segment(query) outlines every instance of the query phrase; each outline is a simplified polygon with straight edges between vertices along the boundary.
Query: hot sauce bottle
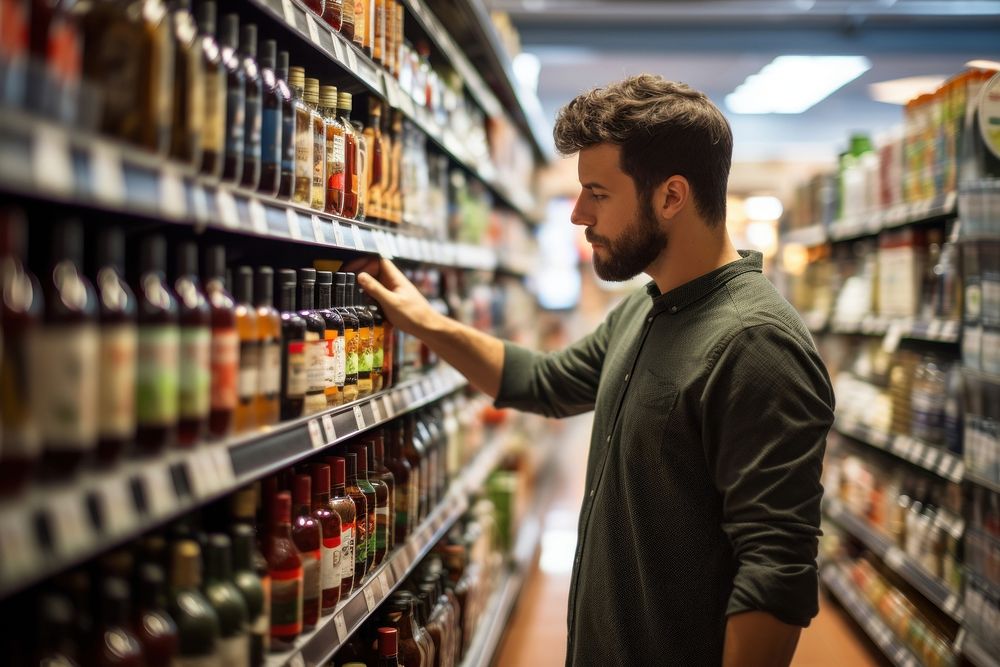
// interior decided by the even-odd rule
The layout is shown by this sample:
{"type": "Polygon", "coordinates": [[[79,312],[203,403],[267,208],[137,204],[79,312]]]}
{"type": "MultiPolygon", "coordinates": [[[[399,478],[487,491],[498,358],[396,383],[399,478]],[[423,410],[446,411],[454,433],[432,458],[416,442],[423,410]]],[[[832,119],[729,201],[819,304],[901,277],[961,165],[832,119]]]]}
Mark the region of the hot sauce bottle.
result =
{"type": "MultiPolygon", "coordinates": [[[[369,555],[370,538],[369,533],[369,523],[373,523],[374,513],[369,517],[369,508],[367,496],[359,485],[357,466],[357,455],[353,453],[348,453],[344,456],[346,469],[346,475],[345,492],[355,504],[356,512],[355,529],[354,578],[353,589],[360,589],[375,554],[369,555]]],[[[375,494],[372,488],[371,495],[375,494]]]]}
{"type": "Polygon", "coordinates": [[[306,387],[303,414],[313,414],[326,410],[326,358],[325,321],[315,310],[315,284],[316,270],[309,268],[299,269],[299,315],[306,323],[305,343],[306,387]]]}
{"type": "Polygon", "coordinates": [[[292,538],[291,515],[291,496],[287,491],[275,493],[270,501],[271,505],[268,530],[264,539],[263,548],[269,566],[271,585],[270,650],[279,652],[291,649],[296,638],[301,634],[303,627],[303,562],[292,538]]]}
{"type": "Polygon", "coordinates": [[[312,465],[312,516],[320,524],[322,540],[320,566],[321,612],[324,616],[333,613],[341,597],[341,560],[342,556],[341,543],[342,527],[340,515],[332,509],[330,496],[331,478],[329,465],[323,464],[312,465]]]}
{"type": "Polygon", "coordinates": [[[282,322],[280,314],[274,306],[274,275],[271,267],[259,267],[255,275],[255,286],[254,293],[260,341],[260,365],[258,373],[259,386],[255,407],[257,425],[264,426],[276,423],[280,419],[281,403],[282,351],[282,322]]]}
{"type": "Polygon", "coordinates": [[[282,331],[281,344],[282,361],[281,388],[281,418],[285,420],[302,416],[307,385],[306,370],[306,322],[295,310],[296,274],[294,270],[282,269],[279,273],[280,289],[279,293],[282,331]]]}
{"type": "Polygon", "coordinates": [[[197,244],[187,241],[178,248],[177,276],[174,286],[178,299],[180,318],[179,412],[178,443],[182,446],[191,446],[203,437],[208,421],[211,404],[211,347],[212,341],[211,312],[199,278],[197,244]]]}
{"type": "Polygon", "coordinates": [[[332,471],[332,481],[330,507],[340,518],[341,523],[340,592],[341,599],[345,599],[350,596],[354,588],[355,568],[355,524],[357,513],[357,508],[353,499],[346,494],[345,486],[346,474],[345,460],[341,457],[328,457],[326,460],[332,471]]]}
{"type": "Polygon", "coordinates": [[[211,312],[211,407],[209,422],[209,433],[216,438],[225,437],[231,431],[233,414],[237,403],[240,341],[236,328],[235,304],[225,285],[225,246],[216,245],[210,247],[206,256],[206,292],[211,312]]]}
{"type": "Polygon", "coordinates": [[[322,530],[318,521],[312,514],[312,501],[311,478],[307,475],[296,475],[294,479],[294,498],[292,536],[294,542],[300,553],[303,571],[303,630],[312,629],[318,622],[320,610],[322,588],[321,573],[322,545],[322,530]]]}
{"type": "Polygon", "coordinates": [[[317,313],[325,320],[326,366],[326,399],[328,407],[341,405],[344,400],[345,367],[346,363],[345,338],[345,323],[339,312],[332,308],[333,273],[328,271],[317,271],[317,313]]]}
{"type": "Polygon", "coordinates": [[[261,345],[262,327],[252,303],[253,295],[253,270],[248,266],[241,266],[236,270],[235,285],[235,315],[237,332],[239,337],[239,355],[238,396],[233,418],[233,427],[235,432],[244,432],[254,429],[257,425],[256,403],[260,387],[261,345]]]}

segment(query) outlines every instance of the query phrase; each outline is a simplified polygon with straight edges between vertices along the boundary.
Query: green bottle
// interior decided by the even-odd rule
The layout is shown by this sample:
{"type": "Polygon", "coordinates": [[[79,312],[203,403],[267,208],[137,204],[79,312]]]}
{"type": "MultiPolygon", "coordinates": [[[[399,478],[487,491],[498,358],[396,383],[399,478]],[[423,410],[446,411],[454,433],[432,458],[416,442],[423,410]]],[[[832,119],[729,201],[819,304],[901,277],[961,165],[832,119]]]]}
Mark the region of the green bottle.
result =
{"type": "Polygon", "coordinates": [[[254,530],[247,525],[239,524],[233,528],[234,566],[233,582],[239,590],[246,605],[249,617],[250,641],[250,664],[255,667],[263,664],[267,651],[267,641],[269,633],[269,616],[265,590],[260,577],[256,573],[254,565],[254,556],[256,549],[254,530]]]}
{"type": "Polygon", "coordinates": [[[220,632],[219,653],[219,665],[223,667],[245,667],[250,661],[250,646],[248,613],[247,606],[239,589],[233,581],[232,548],[230,538],[223,534],[212,534],[208,539],[204,593],[218,616],[220,632]]]}
{"type": "Polygon", "coordinates": [[[220,631],[218,615],[200,591],[201,579],[201,551],[198,543],[192,540],[181,540],[174,547],[171,585],[170,614],[177,625],[179,638],[178,662],[185,665],[219,665],[219,645],[220,631]]]}

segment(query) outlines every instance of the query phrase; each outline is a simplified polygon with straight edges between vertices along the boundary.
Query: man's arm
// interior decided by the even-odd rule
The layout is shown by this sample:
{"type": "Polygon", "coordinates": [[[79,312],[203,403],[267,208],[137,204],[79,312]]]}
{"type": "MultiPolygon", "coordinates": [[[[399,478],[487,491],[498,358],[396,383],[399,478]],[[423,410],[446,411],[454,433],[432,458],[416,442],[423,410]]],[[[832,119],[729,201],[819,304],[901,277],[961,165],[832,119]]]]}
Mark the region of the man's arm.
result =
{"type": "Polygon", "coordinates": [[[727,621],[723,661],[723,667],[786,667],[791,663],[801,631],[800,627],[782,622],[769,613],[760,611],[749,611],[729,616],[727,621]]]}

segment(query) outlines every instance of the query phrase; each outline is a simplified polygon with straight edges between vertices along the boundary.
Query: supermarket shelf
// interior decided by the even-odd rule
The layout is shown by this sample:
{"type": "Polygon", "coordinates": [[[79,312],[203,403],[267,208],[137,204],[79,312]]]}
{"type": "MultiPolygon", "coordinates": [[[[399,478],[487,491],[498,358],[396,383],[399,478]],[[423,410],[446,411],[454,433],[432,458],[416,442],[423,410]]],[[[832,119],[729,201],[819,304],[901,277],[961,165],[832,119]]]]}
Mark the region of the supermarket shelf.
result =
{"type": "Polygon", "coordinates": [[[0,190],[114,213],[195,225],[195,229],[212,228],[263,238],[318,245],[344,251],[380,254],[385,257],[476,270],[494,271],[498,262],[495,251],[482,246],[445,242],[317,212],[289,202],[213,182],[183,167],[127,145],[63,128],[23,115],[0,111],[0,190]]]}
{"type": "Polygon", "coordinates": [[[826,243],[829,239],[826,226],[821,223],[817,223],[810,226],[787,231],[781,234],[780,240],[783,245],[795,244],[810,247],[822,245],[826,243]]]}
{"type": "Polygon", "coordinates": [[[873,235],[887,229],[891,229],[911,224],[917,224],[954,216],[956,212],[957,193],[951,192],[928,200],[898,205],[883,211],[878,211],[851,219],[845,219],[831,223],[829,227],[829,238],[833,241],[843,241],[873,235]]]}
{"type": "MultiPolygon", "coordinates": [[[[512,192],[496,175],[490,165],[480,165],[446,126],[442,127],[435,122],[430,112],[416,104],[388,72],[296,0],[248,0],[304,41],[311,44],[320,52],[362,83],[371,92],[386,100],[390,106],[400,111],[417,125],[442,149],[492,189],[496,195],[525,218],[529,217],[535,204],[528,193],[512,192]]],[[[495,97],[490,99],[489,92],[481,78],[471,66],[464,69],[458,62],[464,58],[456,46],[451,53],[446,53],[486,112],[492,115],[502,114],[503,110],[495,97]]]]}
{"type": "Polygon", "coordinates": [[[896,318],[874,315],[868,315],[856,320],[833,319],[830,326],[831,332],[838,334],[857,335],[883,336],[891,334],[899,338],[951,344],[957,344],[961,335],[961,323],[956,320],[947,320],[935,319],[927,321],[917,321],[907,318],[896,318]]]}
{"type": "Polygon", "coordinates": [[[190,510],[228,494],[257,479],[291,465],[323,449],[447,396],[467,385],[464,378],[447,366],[372,396],[312,416],[281,423],[264,432],[239,436],[217,443],[206,443],[187,450],[172,450],[154,458],[129,460],[107,472],[86,472],[71,484],[36,485],[26,495],[0,502],[0,599],[131,539],[190,510]]]}
{"type": "Polygon", "coordinates": [[[961,457],[937,447],[932,446],[906,435],[894,435],[871,428],[850,417],[837,416],[834,427],[837,432],[852,439],[887,452],[951,482],[960,483],[964,477],[968,475],[961,457]]]}
{"type": "MultiPolygon", "coordinates": [[[[964,615],[964,608],[957,593],[953,592],[939,580],[928,573],[919,563],[896,546],[886,537],[874,529],[864,520],[853,515],[837,499],[827,499],[824,503],[824,512],[827,517],[859,540],[888,566],[921,593],[933,604],[957,622],[961,622],[964,615]]],[[[965,526],[941,526],[952,531],[965,526]]]]}
{"type": "Polygon", "coordinates": [[[1000,494],[1000,482],[995,481],[969,470],[967,470],[964,477],[966,481],[991,491],[996,494],[1000,494]]]}
{"type": "Polygon", "coordinates": [[[506,447],[506,438],[494,437],[458,479],[454,480],[444,500],[407,541],[404,546],[395,550],[381,567],[370,575],[359,591],[340,603],[332,615],[321,620],[316,629],[298,639],[296,647],[285,653],[272,656],[267,660],[270,667],[326,664],[339,648],[375,611],[379,606],[406,578],[417,566],[423,558],[456,522],[468,508],[470,495],[499,463],[506,447]]]}
{"type": "Polygon", "coordinates": [[[856,588],[839,566],[832,564],[821,568],[821,579],[827,587],[840,601],[848,612],[865,632],[896,667],[917,667],[921,664],[906,646],[902,645],[891,630],[870,605],[859,593],[856,588]]]}
{"type": "Polygon", "coordinates": [[[1000,667],[1000,660],[989,652],[986,648],[981,645],[975,635],[967,632],[962,649],[963,655],[976,667],[1000,667]]]}

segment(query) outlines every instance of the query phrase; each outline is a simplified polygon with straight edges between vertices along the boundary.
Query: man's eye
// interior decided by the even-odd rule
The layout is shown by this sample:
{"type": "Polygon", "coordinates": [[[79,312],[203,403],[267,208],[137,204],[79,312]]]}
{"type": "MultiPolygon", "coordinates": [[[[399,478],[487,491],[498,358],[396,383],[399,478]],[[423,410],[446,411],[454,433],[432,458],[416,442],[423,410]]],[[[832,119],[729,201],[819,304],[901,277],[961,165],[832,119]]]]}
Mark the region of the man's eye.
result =
{"type": "Polygon", "coordinates": [[[606,199],[607,195],[603,195],[594,193],[591,194],[592,198],[596,201],[600,201],[606,199]]]}

